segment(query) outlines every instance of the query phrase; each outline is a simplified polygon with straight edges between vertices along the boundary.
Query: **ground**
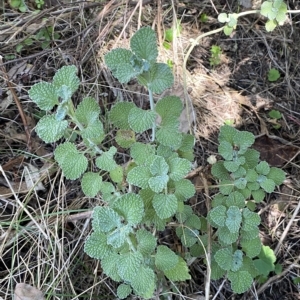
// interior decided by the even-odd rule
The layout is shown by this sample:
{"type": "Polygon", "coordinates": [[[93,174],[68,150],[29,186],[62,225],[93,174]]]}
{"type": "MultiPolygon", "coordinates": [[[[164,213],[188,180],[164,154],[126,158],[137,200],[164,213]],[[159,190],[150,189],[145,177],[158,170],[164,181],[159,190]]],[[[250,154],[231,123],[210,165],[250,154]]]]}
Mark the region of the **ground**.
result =
{"type": "MultiPolygon", "coordinates": [[[[158,34],[160,61],[172,61],[176,83],[168,93],[181,97],[186,102],[186,109],[181,121],[184,130],[190,130],[196,137],[194,172],[189,176],[196,186],[197,194],[190,202],[199,216],[205,216],[207,212],[204,204],[207,198],[213,196],[214,190],[204,188],[216,183],[211,176],[207,158],[217,155],[217,137],[220,126],[225,122],[229,122],[239,129],[250,131],[256,136],[255,149],[260,151],[262,159],[286,171],[286,181],[279,188],[259,205],[258,209],[262,222],[260,227],[261,241],[274,250],[282,270],[272,274],[266,283],[255,283],[249,292],[241,295],[234,295],[227,280],[213,281],[211,285],[211,299],[300,299],[299,283],[299,223],[298,219],[300,179],[299,149],[300,143],[300,64],[300,14],[289,14],[285,23],[271,32],[264,30],[265,19],[257,13],[240,18],[236,30],[228,37],[221,32],[205,37],[193,46],[193,42],[202,34],[221,27],[217,17],[220,12],[235,12],[246,10],[245,6],[250,1],[241,1],[243,6],[234,1],[213,0],[193,1],[107,1],[75,2],[46,0],[41,10],[36,12],[38,1],[25,1],[28,11],[22,12],[6,3],[0,5],[0,45],[0,109],[1,113],[0,124],[0,208],[0,299],[12,299],[17,283],[24,282],[38,288],[33,293],[43,292],[46,299],[115,299],[116,284],[104,275],[97,261],[88,257],[83,250],[84,242],[90,231],[90,210],[99,203],[99,198],[88,198],[83,196],[78,182],[64,179],[53,159],[54,144],[45,144],[37,137],[34,128],[41,113],[28,97],[28,90],[33,84],[42,80],[49,81],[61,66],[75,64],[82,83],[73,100],[76,106],[86,94],[97,98],[105,121],[105,111],[111,107],[119,96],[144,104],[146,92],[133,81],[126,85],[119,84],[105,66],[103,57],[111,48],[128,46],[130,37],[140,26],[152,26],[158,34]],[[180,20],[181,32],[167,50],[163,45],[165,32],[176,19],[180,20]],[[220,64],[210,65],[211,49],[214,45],[221,47],[220,64]],[[268,81],[268,73],[271,68],[278,70],[281,77],[275,81],[268,81]],[[281,119],[271,118],[268,113],[273,110],[281,112],[281,119]],[[34,186],[29,182],[38,180],[39,184],[34,186]]],[[[191,266],[192,280],[174,285],[167,283],[168,299],[203,299],[206,268],[201,260],[196,260],[191,266]]],[[[178,241],[170,237],[173,232],[167,232],[162,235],[163,241],[175,248],[178,241]]],[[[288,8],[292,10],[300,9],[298,1],[287,0],[288,8]]],[[[106,129],[111,140],[112,130],[107,122],[106,129]]],[[[157,290],[157,299],[163,299],[157,290]]]]}

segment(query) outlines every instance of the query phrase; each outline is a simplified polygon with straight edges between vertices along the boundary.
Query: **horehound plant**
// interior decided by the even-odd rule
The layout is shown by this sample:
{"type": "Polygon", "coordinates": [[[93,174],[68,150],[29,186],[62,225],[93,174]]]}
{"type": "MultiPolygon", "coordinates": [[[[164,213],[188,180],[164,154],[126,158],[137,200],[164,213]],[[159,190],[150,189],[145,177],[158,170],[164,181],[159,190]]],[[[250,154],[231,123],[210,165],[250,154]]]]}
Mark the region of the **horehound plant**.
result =
{"type": "MultiPolygon", "coordinates": [[[[119,82],[125,83],[134,78],[149,91],[150,110],[139,109],[133,102],[117,102],[108,113],[111,123],[117,128],[115,140],[120,147],[128,150],[130,160],[124,165],[114,159],[118,149],[112,145],[108,150],[101,145],[105,137],[104,127],[99,118],[100,110],[97,100],[87,97],[75,108],[71,98],[80,84],[74,66],[63,67],[55,74],[52,83],[42,82],[35,84],[29,91],[30,98],[47,114],[38,121],[36,132],[47,143],[57,142],[64,137],[64,141],[55,148],[54,157],[66,178],[73,180],[80,179],[82,190],[86,196],[91,197],[101,194],[101,205],[94,208],[92,218],[93,233],[86,239],[84,250],[90,256],[100,260],[103,272],[113,280],[120,283],[116,294],[122,299],[133,293],[143,298],[151,298],[156,290],[163,290],[166,279],[173,281],[183,281],[191,278],[186,260],[194,256],[201,257],[205,251],[208,239],[200,223],[205,223],[193,211],[186,201],[194,195],[195,191],[194,185],[184,177],[191,171],[193,158],[194,136],[179,132],[179,117],[183,108],[181,100],[174,96],[163,97],[155,105],[152,93],[159,94],[173,85],[173,75],[168,65],[156,61],[158,55],[155,32],[148,26],[137,31],[130,40],[130,49],[114,49],[105,56],[105,62],[119,82]],[[160,245],[157,238],[159,231],[164,231],[167,226],[176,226],[176,232],[187,252],[177,254],[165,245],[160,245]],[[142,142],[141,134],[150,129],[152,139],[142,142]]],[[[284,180],[284,173],[280,169],[270,168],[266,162],[258,162],[259,153],[249,148],[254,140],[253,134],[246,132],[240,132],[228,125],[221,128],[219,153],[226,161],[216,163],[212,169],[213,175],[220,180],[220,194],[216,195],[213,201],[213,208],[209,213],[207,219],[217,230],[211,238],[212,262],[208,267],[212,272],[212,278],[216,279],[225,275],[231,280],[233,292],[241,293],[249,288],[253,279],[266,273],[260,266],[265,264],[272,269],[273,263],[266,262],[258,235],[259,216],[253,210],[253,204],[262,200],[266,192],[271,192],[284,180]]]]}

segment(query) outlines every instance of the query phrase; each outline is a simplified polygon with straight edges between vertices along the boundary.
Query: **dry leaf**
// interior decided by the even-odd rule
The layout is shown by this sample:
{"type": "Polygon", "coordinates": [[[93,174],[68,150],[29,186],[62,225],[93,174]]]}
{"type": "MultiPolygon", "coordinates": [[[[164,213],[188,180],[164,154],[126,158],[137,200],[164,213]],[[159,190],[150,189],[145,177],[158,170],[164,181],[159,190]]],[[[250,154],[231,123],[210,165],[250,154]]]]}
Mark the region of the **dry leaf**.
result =
{"type": "Polygon", "coordinates": [[[14,300],[44,300],[43,294],[41,291],[34,287],[30,285],[23,283],[18,283],[15,288],[14,296],[14,300]]]}

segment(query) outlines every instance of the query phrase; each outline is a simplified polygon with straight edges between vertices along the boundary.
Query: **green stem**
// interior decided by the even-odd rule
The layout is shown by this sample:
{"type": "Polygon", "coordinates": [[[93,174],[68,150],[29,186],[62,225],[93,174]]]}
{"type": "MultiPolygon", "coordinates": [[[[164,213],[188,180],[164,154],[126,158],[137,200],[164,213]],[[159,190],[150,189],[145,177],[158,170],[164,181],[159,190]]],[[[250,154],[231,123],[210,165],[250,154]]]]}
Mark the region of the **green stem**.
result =
{"type": "MultiPolygon", "coordinates": [[[[148,88],[149,97],[150,105],[151,110],[154,111],[155,107],[155,104],[154,103],[152,90],[148,88]]],[[[151,141],[154,142],[155,138],[156,122],[155,120],[152,127],[152,136],[151,141]]]]}

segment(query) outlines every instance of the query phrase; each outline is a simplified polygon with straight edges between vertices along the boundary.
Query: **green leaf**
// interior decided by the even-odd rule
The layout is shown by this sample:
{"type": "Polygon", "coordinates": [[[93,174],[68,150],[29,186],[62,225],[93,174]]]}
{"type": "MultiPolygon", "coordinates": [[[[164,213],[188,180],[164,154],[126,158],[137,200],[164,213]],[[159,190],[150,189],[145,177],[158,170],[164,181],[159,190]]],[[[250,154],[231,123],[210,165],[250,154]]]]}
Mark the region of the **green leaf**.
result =
{"type": "Polygon", "coordinates": [[[149,187],[148,181],[152,176],[152,175],[148,167],[141,166],[137,166],[130,170],[127,176],[127,182],[131,184],[139,187],[143,189],[145,189],[149,187]]]}
{"type": "Polygon", "coordinates": [[[231,268],[233,261],[232,252],[233,251],[228,248],[224,248],[219,250],[215,253],[214,258],[220,267],[224,270],[229,271],[231,268]]]}
{"type": "Polygon", "coordinates": [[[107,171],[111,171],[118,167],[117,166],[117,165],[113,158],[117,151],[117,149],[113,146],[107,151],[102,153],[101,156],[97,157],[96,162],[97,167],[100,169],[107,171]]]}
{"type": "Polygon", "coordinates": [[[177,236],[181,239],[182,244],[186,247],[190,247],[194,245],[199,239],[199,231],[194,229],[189,228],[180,226],[176,228],[176,232],[177,236]]]}
{"type": "Polygon", "coordinates": [[[238,271],[242,266],[243,262],[243,252],[241,250],[237,250],[233,253],[232,260],[231,270],[234,272],[238,271]]]}
{"type": "Polygon", "coordinates": [[[112,107],[109,113],[109,117],[112,123],[117,127],[121,129],[127,130],[131,129],[130,128],[128,121],[129,113],[131,110],[132,109],[136,107],[134,103],[130,102],[120,102],[118,103],[112,107]]]}
{"type": "Polygon", "coordinates": [[[140,108],[136,107],[135,107],[130,110],[128,117],[128,121],[131,129],[138,133],[141,133],[151,128],[154,124],[156,118],[156,114],[154,111],[150,110],[144,110],[140,108]]]}
{"type": "Polygon", "coordinates": [[[240,208],[244,208],[245,204],[245,199],[243,195],[239,192],[238,191],[234,191],[234,192],[230,194],[226,200],[226,204],[228,207],[233,206],[240,208]]]}
{"type": "Polygon", "coordinates": [[[28,92],[29,96],[33,102],[35,102],[40,109],[43,110],[47,110],[45,111],[51,110],[54,106],[59,104],[58,99],[58,95],[55,87],[53,84],[45,82],[40,82],[32,86],[28,92]]]}
{"type": "Polygon", "coordinates": [[[192,228],[194,228],[198,230],[200,230],[201,226],[201,221],[199,217],[197,215],[193,214],[192,215],[188,217],[185,223],[185,226],[192,228]]]}
{"type": "Polygon", "coordinates": [[[211,224],[213,226],[219,228],[217,227],[222,227],[225,225],[226,217],[226,212],[227,210],[225,206],[221,205],[214,208],[209,212],[208,216],[208,220],[211,224]]]}
{"type": "Polygon", "coordinates": [[[95,232],[108,232],[117,227],[121,227],[121,220],[120,216],[112,209],[113,208],[107,207],[98,206],[94,208],[92,216],[93,217],[92,224],[93,228],[95,232]]]}
{"type": "Polygon", "coordinates": [[[219,185],[219,189],[222,194],[225,195],[230,195],[228,194],[232,193],[233,189],[234,189],[234,185],[232,181],[230,180],[222,180],[219,185]]]}
{"type": "Polygon", "coordinates": [[[257,173],[261,174],[262,175],[266,175],[270,172],[270,168],[268,163],[266,161],[262,161],[256,166],[255,170],[256,168],[257,173]]]}
{"type": "Polygon", "coordinates": [[[64,85],[70,88],[70,90],[72,94],[78,89],[80,81],[76,74],[77,72],[77,68],[73,65],[69,66],[64,66],[57,71],[53,78],[53,84],[57,90],[64,85]]]}
{"type": "Polygon", "coordinates": [[[225,29],[223,30],[225,35],[229,36],[233,31],[234,28],[227,25],[223,28],[225,29]]]}
{"type": "Polygon", "coordinates": [[[123,170],[122,166],[117,166],[117,167],[109,172],[109,175],[112,181],[118,183],[122,183],[123,179],[123,170]]]}
{"type": "Polygon", "coordinates": [[[138,76],[137,77],[140,84],[145,85],[149,88],[148,89],[155,93],[159,94],[173,85],[174,79],[172,72],[170,68],[167,64],[161,63],[154,63],[151,67],[149,71],[150,72],[145,72],[138,76]]]}
{"type": "Polygon", "coordinates": [[[265,24],[266,31],[269,32],[273,31],[277,26],[278,24],[276,20],[268,20],[265,24]]]}
{"type": "Polygon", "coordinates": [[[131,294],[132,290],[130,286],[126,284],[122,284],[118,286],[117,291],[117,295],[119,299],[124,299],[126,298],[131,294]]]}
{"type": "Polygon", "coordinates": [[[278,185],[282,184],[285,179],[285,173],[284,171],[280,169],[275,167],[271,167],[269,173],[267,174],[267,178],[273,180],[276,185],[278,185]]]}
{"type": "Polygon", "coordinates": [[[167,278],[172,281],[182,281],[191,279],[191,276],[190,276],[188,267],[185,261],[180,257],[178,262],[173,268],[166,271],[164,273],[167,278]]]}
{"type": "Polygon", "coordinates": [[[218,20],[220,23],[224,23],[228,21],[228,15],[225,13],[220,13],[218,16],[218,20]]]}
{"type": "Polygon", "coordinates": [[[268,193],[272,193],[275,189],[275,184],[273,180],[272,179],[268,179],[266,178],[265,180],[260,183],[260,186],[268,193]]]}
{"type": "MultiPolygon", "coordinates": [[[[175,96],[166,96],[159,100],[156,105],[155,109],[162,119],[163,120],[169,119],[170,118],[179,118],[181,113],[183,109],[183,105],[181,100],[179,97],[175,96]]],[[[193,140],[194,142],[194,138],[192,135],[193,140]]],[[[190,140],[186,142],[190,142],[190,140]]]]}
{"type": "Polygon", "coordinates": [[[155,256],[155,264],[158,269],[164,272],[171,269],[178,263],[179,259],[179,258],[171,249],[166,246],[161,245],[157,247],[157,252],[155,256]]]}
{"type": "Polygon", "coordinates": [[[111,248],[107,243],[107,238],[105,234],[101,232],[97,231],[98,232],[93,232],[87,239],[85,242],[84,246],[84,250],[90,257],[98,259],[102,259],[106,256],[112,255],[111,254],[111,248]]]}
{"type": "MultiPolygon", "coordinates": [[[[126,49],[121,48],[117,48],[112,50],[106,54],[104,58],[106,64],[113,74],[120,82],[121,83],[126,83],[139,74],[142,70],[138,70],[134,68],[134,65],[133,65],[131,60],[133,55],[131,51],[126,49]]],[[[127,128],[123,128],[121,129],[125,129],[127,128]]]]}
{"type": "Polygon", "coordinates": [[[250,288],[253,281],[253,279],[249,272],[245,271],[241,271],[235,272],[229,271],[228,274],[228,278],[231,282],[231,287],[234,293],[241,294],[245,292],[250,288]]]}
{"type": "Polygon", "coordinates": [[[163,157],[159,156],[156,156],[152,162],[150,166],[150,170],[151,174],[155,176],[156,175],[165,175],[168,173],[169,167],[169,166],[163,157]]]}
{"type": "Polygon", "coordinates": [[[232,172],[236,172],[241,164],[239,161],[224,161],[224,167],[225,167],[227,171],[232,172]]]}
{"type": "Polygon", "coordinates": [[[130,149],[130,154],[131,156],[138,165],[142,165],[142,164],[146,163],[147,160],[154,158],[155,152],[155,148],[153,145],[136,142],[136,143],[133,144],[130,149]]]}
{"type": "Polygon", "coordinates": [[[115,139],[119,146],[126,149],[126,148],[130,148],[136,141],[135,135],[134,131],[130,130],[125,130],[119,129],[116,134],[115,139]]]}
{"type": "Polygon", "coordinates": [[[137,252],[129,252],[120,255],[118,267],[118,273],[121,278],[125,281],[132,282],[138,272],[143,259],[143,257],[141,253],[137,252]]]}
{"type": "Polygon", "coordinates": [[[261,251],[258,257],[260,258],[255,260],[254,259],[254,264],[257,269],[259,270],[259,274],[261,274],[265,276],[268,276],[271,271],[274,271],[275,267],[276,256],[275,255],[273,250],[268,246],[262,246],[261,251]]]}
{"type": "Polygon", "coordinates": [[[250,132],[244,131],[238,131],[236,135],[233,138],[234,145],[238,146],[239,148],[238,154],[244,154],[250,146],[254,144],[255,139],[254,135],[250,132]]]}
{"type": "Polygon", "coordinates": [[[254,170],[252,169],[251,169],[247,170],[247,172],[245,178],[248,182],[255,182],[257,180],[258,176],[257,172],[254,170]]]}
{"type": "Polygon", "coordinates": [[[255,202],[259,203],[259,202],[263,201],[263,200],[265,197],[265,193],[263,189],[260,189],[256,190],[252,190],[252,196],[255,201],[255,202]]]}
{"type": "Polygon", "coordinates": [[[212,260],[211,265],[211,279],[213,280],[217,280],[221,278],[225,275],[226,271],[221,268],[215,260],[212,260]]]}
{"type": "Polygon", "coordinates": [[[221,180],[226,180],[231,178],[227,170],[224,166],[224,162],[222,161],[220,161],[212,165],[212,167],[211,172],[213,176],[221,180]]]}
{"type": "Polygon", "coordinates": [[[191,164],[188,160],[180,158],[174,158],[170,160],[169,159],[170,173],[169,175],[172,180],[177,181],[181,180],[182,179],[190,172],[191,168],[191,164]]]}
{"type": "Polygon", "coordinates": [[[260,153],[257,151],[253,149],[249,149],[242,155],[244,156],[246,161],[245,162],[245,167],[247,167],[249,169],[253,169],[257,166],[259,159],[260,153]]]}
{"type": "Polygon", "coordinates": [[[221,156],[226,160],[232,160],[233,156],[233,148],[232,144],[227,141],[221,141],[218,147],[218,151],[221,156]]]}
{"type": "Polygon", "coordinates": [[[189,180],[185,179],[181,179],[181,180],[175,182],[175,193],[174,193],[176,197],[179,201],[184,201],[194,196],[195,192],[196,192],[194,184],[189,180]]]}
{"type": "Polygon", "coordinates": [[[137,244],[137,251],[138,251],[145,257],[146,257],[152,254],[152,253],[155,249],[157,244],[157,240],[150,232],[145,229],[140,229],[136,232],[137,244]]]}
{"type": "Polygon", "coordinates": [[[99,105],[94,98],[88,97],[83,99],[81,103],[77,106],[77,108],[75,112],[75,116],[80,123],[86,125],[95,121],[98,120],[100,112],[100,107],[99,105]]]}
{"type": "Polygon", "coordinates": [[[179,126],[174,127],[172,126],[164,126],[159,129],[158,130],[156,136],[157,141],[163,145],[170,147],[174,149],[178,149],[180,147],[182,139],[182,135],[179,131],[178,128],[179,126]]]}
{"type": "Polygon", "coordinates": [[[36,131],[38,135],[43,141],[47,143],[51,143],[56,141],[63,137],[64,133],[68,126],[68,121],[64,120],[62,121],[56,120],[55,116],[53,115],[44,115],[39,121],[36,127],[36,131]]]}
{"type": "Polygon", "coordinates": [[[268,112],[268,116],[273,119],[278,120],[282,118],[282,117],[281,113],[277,110],[272,109],[272,110],[268,112]]]}
{"type": "Polygon", "coordinates": [[[153,206],[157,214],[161,219],[165,219],[170,217],[174,215],[177,209],[178,205],[177,198],[172,194],[155,194],[153,198],[153,206]]]}
{"type": "Polygon", "coordinates": [[[108,233],[107,238],[107,243],[115,248],[119,248],[123,246],[125,242],[127,242],[129,236],[132,232],[133,230],[131,225],[124,225],[126,226],[121,226],[108,233]]]}
{"type": "Polygon", "coordinates": [[[148,267],[141,266],[135,274],[135,276],[132,281],[131,285],[137,295],[141,296],[143,299],[147,299],[152,297],[154,293],[155,287],[156,289],[155,279],[155,275],[153,271],[153,270],[148,267]]]}
{"type": "Polygon", "coordinates": [[[232,206],[228,208],[227,213],[227,217],[225,223],[230,232],[235,233],[239,231],[240,226],[242,219],[242,215],[239,208],[235,206],[232,206]]]}
{"type": "Polygon", "coordinates": [[[143,201],[140,195],[132,193],[129,193],[122,196],[117,200],[115,201],[113,206],[114,210],[118,212],[119,215],[123,216],[126,221],[127,221],[129,225],[136,225],[141,222],[142,219],[144,214],[144,206],[143,201]]]}
{"type": "Polygon", "coordinates": [[[77,179],[86,171],[88,164],[87,158],[83,154],[78,151],[75,145],[69,142],[65,142],[67,143],[60,144],[56,149],[54,152],[54,156],[56,161],[57,161],[63,172],[65,177],[68,179],[72,179],[73,180],[77,179]]]}
{"type": "Polygon", "coordinates": [[[120,256],[115,252],[113,252],[108,255],[105,256],[101,261],[101,266],[103,270],[104,274],[105,274],[115,281],[118,282],[122,281],[121,280],[121,278],[118,274],[118,270],[119,260],[120,256]]]}
{"type": "Polygon", "coordinates": [[[242,238],[241,245],[242,247],[244,252],[245,252],[247,256],[251,258],[256,257],[260,253],[262,245],[261,241],[259,237],[256,237],[256,238],[249,240],[243,240],[242,238]]]}
{"type": "Polygon", "coordinates": [[[226,227],[222,227],[218,229],[217,233],[220,241],[224,243],[225,245],[229,245],[237,241],[239,237],[239,232],[230,232],[230,230],[226,227]]]}
{"type": "Polygon", "coordinates": [[[257,213],[251,212],[248,208],[244,208],[242,213],[243,219],[242,229],[246,231],[249,231],[253,229],[259,225],[260,223],[260,217],[257,213]]]}
{"type": "Polygon", "coordinates": [[[103,127],[103,124],[99,121],[101,120],[96,120],[92,122],[94,123],[89,123],[88,126],[81,131],[81,134],[84,139],[88,139],[95,143],[96,144],[98,144],[104,139],[105,135],[103,127]]]}
{"type": "Polygon", "coordinates": [[[158,55],[156,36],[154,30],[149,27],[144,27],[140,29],[132,36],[132,37],[130,41],[130,46],[132,50],[138,57],[143,59],[149,62],[154,62],[156,59],[158,55]]]}
{"type": "Polygon", "coordinates": [[[193,151],[193,148],[195,144],[195,140],[194,136],[190,134],[185,134],[185,132],[182,136],[182,142],[179,149],[177,150],[184,152],[193,151]]]}
{"type": "Polygon", "coordinates": [[[84,174],[81,181],[81,186],[82,190],[86,196],[91,197],[95,197],[99,191],[100,191],[102,182],[102,178],[98,173],[88,172],[84,174]]]}
{"type": "Polygon", "coordinates": [[[163,191],[166,187],[169,180],[169,176],[167,175],[158,175],[160,176],[151,177],[148,181],[149,186],[155,193],[159,193],[163,191]]]}
{"type": "MultiPolygon", "coordinates": [[[[280,74],[278,70],[274,68],[271,68],[268,73],[268,81],[272,82],[276,81],[280,78],[280,74]]],[[[274,109],[273,111],[275,111],[274,109]]]]}

